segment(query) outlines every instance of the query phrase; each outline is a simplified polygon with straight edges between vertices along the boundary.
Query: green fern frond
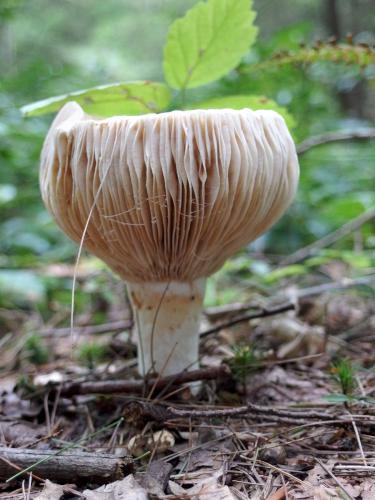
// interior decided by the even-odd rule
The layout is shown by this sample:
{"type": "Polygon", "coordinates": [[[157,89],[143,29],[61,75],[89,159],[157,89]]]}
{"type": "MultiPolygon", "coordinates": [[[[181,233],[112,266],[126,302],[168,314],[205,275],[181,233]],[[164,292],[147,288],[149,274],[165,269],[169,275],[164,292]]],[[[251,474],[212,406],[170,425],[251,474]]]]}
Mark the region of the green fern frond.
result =
{"type": "Polygon", "coordinates": [[[244,65],[239,68],[241,73],[248,73],[252,72],[277,69],[281,66],[288,65],[308,65],[322,61],[352,65],[356,65],[363,69],[371,65],[375,65],[375,47],[365,44],[334,43],[330,42],[318,42],[312,47],[302,47],[298,50],[294,51],[285,51],[276,53],[268,59],[259,63],[248,65],[244,65]]]}

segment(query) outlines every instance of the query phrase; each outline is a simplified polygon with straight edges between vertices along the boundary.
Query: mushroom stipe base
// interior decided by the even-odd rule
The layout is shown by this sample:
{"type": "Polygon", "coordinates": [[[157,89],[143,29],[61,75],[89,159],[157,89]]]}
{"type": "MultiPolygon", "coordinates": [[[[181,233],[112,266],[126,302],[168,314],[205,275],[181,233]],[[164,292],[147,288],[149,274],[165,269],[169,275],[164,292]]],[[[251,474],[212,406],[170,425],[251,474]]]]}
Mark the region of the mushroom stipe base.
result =
{"type": "Polygon", "coordinates": [[[206,279],[199,279],[192,282],[146,283],[128,283],[128,289],[133,308],[136,327],[138,350],[138,369],[140,374],[144,376],[152,372],[160,373],[164,376],[178,373],[185,369],[191,370],[198,368],[199,348],[199,325],[203,304],[206,279]]]}

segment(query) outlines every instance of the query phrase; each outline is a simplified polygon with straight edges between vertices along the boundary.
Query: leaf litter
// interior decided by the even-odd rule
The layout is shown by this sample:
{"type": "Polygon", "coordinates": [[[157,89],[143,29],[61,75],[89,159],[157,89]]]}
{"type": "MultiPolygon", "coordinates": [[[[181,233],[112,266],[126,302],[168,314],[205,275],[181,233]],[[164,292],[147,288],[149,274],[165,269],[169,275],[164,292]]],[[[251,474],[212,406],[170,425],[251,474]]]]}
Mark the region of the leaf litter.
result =
{"type": "MultiPolygon", "coordinates": [[[[375,380],[373,352],[375,313],[371,297],[354,288],[340,292],[330,291],[297,299],[297,309],[221,328],[217,334],[204,336],[201,341],[201,371],[214,370],[226,363],[228,369],[221,378],[202,380],[199,395],[192,395],[188,385],[173,383],[151,391],[145,386],[144,393],[97,393],[64,395],[63,384],[120,380],[136,380],[134,347],[129,328],[131,321],[125,307],[107,308],[103,323],[108,323],[108,330],[90,327],[90,314],[79,313],[76,323],[87,332],[80,336],[79,343],[99,342],[106,350],[104,356],[94,360],[91,366],[71,354],[70,336],[63,333],[66,316],[51,327],[35,315],[32,320],[15,309],[11,322],[9,310],[4,334],[8,336],[0,352],[0,499],[33,498],[38,500],[80,498],[109,500],[121,498],[252,499],[276,500],[349,498],[369,500],[375,497],[375,380]],[[75,469],[68,484],[60,484],[49,470],[48,460],[41,465],[33,463],[28,471],[8,483],[4,471],[12,469],[15,475],[30,465],[25,462],[8,463],[1,449],[13,449],[60,456],[63,465],[67,446],[72,458],[79,460],[86,452],[99,458],[91,466],[105,467],[105,460],[120,460],[107,478],[93,475],[91,481],[84,473],[84,467],[75,469]],[[42,338],[49,355],[48,363],[35,364],[21,347],[31,324],[33,331],[47,332],[42,338]],[[123,330],[110,327],[122,323],[129,326],[123,330]],[[354,383],[344,385],[348,375],[354,383]]],[[[248,305],[236,304],[207,311],[204,329],[209,325],[226,324],[248,305]]],[[[253,307],[259,309],[259,300],[253,307]]]]}

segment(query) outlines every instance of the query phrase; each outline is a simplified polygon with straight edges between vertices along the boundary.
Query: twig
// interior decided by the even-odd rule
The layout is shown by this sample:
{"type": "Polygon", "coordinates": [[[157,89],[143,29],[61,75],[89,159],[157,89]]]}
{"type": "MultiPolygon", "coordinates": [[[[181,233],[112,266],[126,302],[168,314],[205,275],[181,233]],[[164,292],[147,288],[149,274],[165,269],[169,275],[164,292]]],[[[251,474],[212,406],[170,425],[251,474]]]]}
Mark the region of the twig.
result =
{"type": "MultiPolygon", "coordinates": [[[[22,467],[12,462],[3,456],[0,456],[0,461],[2,461],[6,464],[13,470],[21,471],[22,469],[22,467]]],[[[35,480],[39,481],[43,481],[43,479],[31,472],[27,472],[29,473],[25,473],[30,477],[31,477],[35,480]]],[[[2,466],[0,463],[0,475],[2,466]]],[[[0,477],[1,479],[1,474],[0,477]]],[[[0,449],[1,451],[1,447],[0,449]]]]}
{"type": "Polygon", "coordinates": [[[281,409],[277,409],[267,406],[261,406],[249,403],[245,406],[220,409],[206,409],[202,410],[190,409],[184,409],[169,407],[168,410],[171,414],[177,417],[207,418],[212,417],[223,417],[243,415],[251,412],[259,414],[264,414],[269,416],[273,416],[285,418],[300,419],[307,419],[316,418],[324,420],[330,420],[334,417],[326,412],[308,411],[292,411],[281,409]]]}
{"type": "Polygon", "coordinates": [[[295,309],[295,305],[292,301],[288,301],[279,305],[267,308],[264,308],[258,312],[254,312],[246,314],[239,316],[227,321],[201,332],[200,336],[204,337],[213,333],[220,331],[221,329],[228,328],[237,324],[248,321],[254,319],[262,318],[278,314],[295,309]]]}
{"type": "Polygon", "coordinates": [[[301,261],[315,253],[316,251],[331,245],[351,233],[359,229],[363,225],[375,217],[375,207],[372,208],[346,223],[341,227],[318,240],[300,249],[284,259],[280,263],[281,266],[288,265],[301,261]]]}
{"type": "Polygon", "coordinates": [[[342,472],[346,473],[351,472],[364,472],[375,473],[375,466],[371,466],[353,465],[335,465],[334,468],[336,472],[342,472]]]}
{"type": "Polygon", "coordinates": [[[297,151],[298,155],[302,155],[314,147],[325,144],[334,142],[338,142],[348,140],[366,140],[375,138],[375,128],[366,128],[368,129],[346,130],[325,133],[308,138],[300,143],[297,147],[297,151]]]}
{"type": "MultiPolygon", "coordinates": [[[[133,325],[133,320],[120,320],[97,325],[89,325],[78,327],[74,327],[73,333],[77,335],[92,335],[125,330],[130,329],[133,325]]],[[[41,329],[38,333],[42,336],[51,336],[55,335],[62,336],[67,336],[71,334],[71,328],[69,327],[63,328],[49,328],[41,329]]]]}
{"type": "Polygon", "coordinates": [[[297,293],[297,298],[303,298],[321,294],[329,291],[345,289],[363,285],[369,285],[375,282],[375,273],[370,275],[361,277],[353,279],[351,278],[344,278],[338,281],[334,282],[326,283],[319,285],[302,289],[297,293]]]}
{"type": "MultiPolygon", "coordinates": [[[[140,380],[129,381],[125,380],[86,381],[67,383],[61,387],[61,396],[69,396],[81,394],[111,394],[134,393],[139,394],[143,392],[145,384],[150,388],[155,384],[156,379],[151,377],[148,381],[140,380]]],[[[172,375],[160,378],[155,385],[155,389],[161,389],[167,386],[172,385],[182,384],[199,380],[214,380],[221,377],[226,377],[230,376],[230,371],[229,367],[225,365],[220,365],[222,366],[183,372],[176,375],[172,375]]]]}
{"type": "Polygon", "coordinates": [[[361,455],[364,465],[366,466],[368,465],[364,452],[358,429],[355,421],[351,414],[350,413],[352,420],[352,424],[356,438],[361,455]]]}

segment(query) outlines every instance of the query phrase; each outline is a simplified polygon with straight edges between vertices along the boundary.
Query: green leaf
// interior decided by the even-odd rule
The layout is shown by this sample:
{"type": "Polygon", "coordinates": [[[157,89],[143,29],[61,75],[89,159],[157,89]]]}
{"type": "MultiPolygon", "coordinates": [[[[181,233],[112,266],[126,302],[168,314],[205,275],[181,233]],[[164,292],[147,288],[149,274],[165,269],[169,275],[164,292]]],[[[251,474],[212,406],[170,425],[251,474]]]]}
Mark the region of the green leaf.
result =
{"type": "Polygon", "coordinates": [[[164,50],[164,72],[167,83],[172,87],[178,89],[193,88],[216,80],[238,65],[242,57],[249,49],[255,40],[258,29],[253,24],[256,14],[252,9],[252,0],[209,0],[205,2],[200,2],[187,12],[185,16],[177,20],[171,25],[164,50]]]}
{"type": "Polygon", "coordinates": [[[239,109],[248,108],[254,110],[264,109],[269,110],[273,110],[279,113],[285,120],[288,127],[292,128],[296,126],[296,123],[292,115],[283,107],[279,105],[274,101],[264,96],[256,95],[236,95],[232,96],[228,96],[215,98],[195,103],[190,107],[193,109],[220,109],[224,108],[239,109]]]}
{"type": "Polygon", "coordinates": [[[36,116],[57,111],[67,102],[73,100],[80,104],[87,113],[103,117],[125,114],[128,115],[134,115],[159,112],[167,107],[171,99],[171,95],[170,91],[166,85],[162,83],[147,81],[138,81],[134,82],[127,82],[104,85],[74,92],[29,104],[20,109],[25,116],[36,116]]]}
{"type": "Polygon", "coordinates": [[[324,398],[327,401],[333,403],[343,403],[348,402],[352,399],[350,397],[344,394],[340,393],[333,393],[331,394],[325,395],[324,398]]]}
{"type": "Polygon", "coordinates": [[[364,203],[360,200],[358,198],[355,194],[351,195],[350,194],[342,198],[333,198],[319,211],[319,215],[320,215],[326,220],[336,225],[341,225],[347,222],[348,220],[353,219],[361,215],[365,211],[366,207],[364,203]]]}

